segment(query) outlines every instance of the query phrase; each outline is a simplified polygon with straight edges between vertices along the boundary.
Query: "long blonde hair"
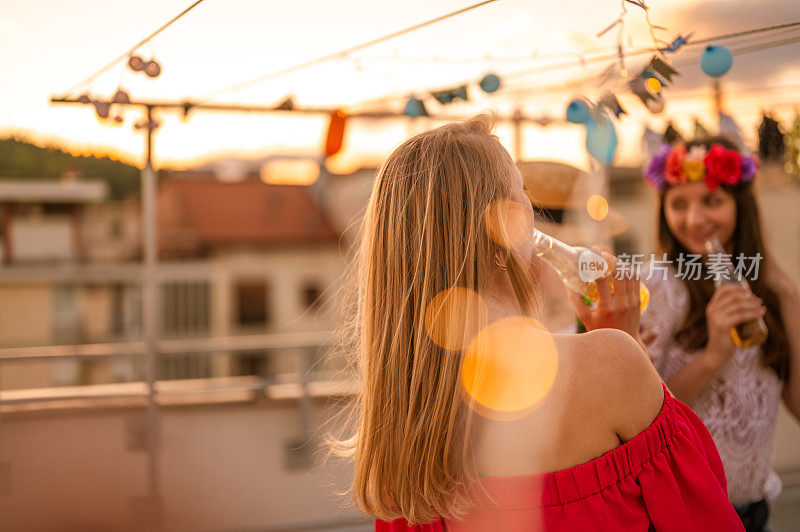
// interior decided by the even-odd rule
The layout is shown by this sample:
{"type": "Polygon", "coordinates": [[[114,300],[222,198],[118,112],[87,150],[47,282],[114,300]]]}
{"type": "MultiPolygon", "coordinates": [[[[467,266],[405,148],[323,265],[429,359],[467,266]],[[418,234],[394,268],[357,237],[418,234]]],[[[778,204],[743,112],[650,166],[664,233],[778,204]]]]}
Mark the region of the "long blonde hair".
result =
{"type": "MultiPolygon", "coordinates": [[[[411,523],[424,523],[440,518],[463,518],[469,504],[468,485],[472,469],[469,444],[470,410],[459,383],[461,352],[437,345],[425,331],[425,313],[434,296],[455,287],[463,287],[482,295],[500,266],[506,269],[522,314],[530,314],[535,304],[535,286],[528,260],[510,247],[501,246],[487,234],[486,212],[494,200],[511,198],[513,180],[519,178],[511,157],[492,133],[493,118],[485,114],[419,134],[403,143],[389,157],[377,175],[363,222],[360,248],[356,264],[358,291],[357,318],[359,367],[361,390],[357,400],[357,433],[347,443],[355,455],[355,472],[352,489],[356,504],[368,515],[385,520],[403,517],[411,523]]],[[[474,329],[468,318],[460,324],[466,329],[474,329]]]]}

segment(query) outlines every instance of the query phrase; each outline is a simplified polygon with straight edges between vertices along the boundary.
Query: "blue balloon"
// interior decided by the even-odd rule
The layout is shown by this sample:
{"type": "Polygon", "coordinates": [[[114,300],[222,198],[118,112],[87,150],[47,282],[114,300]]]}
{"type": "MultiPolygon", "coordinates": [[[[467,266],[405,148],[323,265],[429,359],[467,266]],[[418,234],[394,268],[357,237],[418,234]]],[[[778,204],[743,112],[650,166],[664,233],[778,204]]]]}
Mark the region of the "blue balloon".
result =
{"type": "Polygon", "coordinates": [[[727,47],[719,45],[708,45],[701,56],[700,64],[701,68],[705,74],[714,77],[719,77],[725,74],[731,67],[733,63],[733,56],[731,52],[727,47]]]}
{"type": "Polygon", "coordinates": [[[586,147],[590,154],[605,165],[610,164],[613,158],[617,145],[617,135],[613,123],[608,118],[602,117],[589,124],[587,128],[586,147]]]}
{"type": "Polygon", "coordinates": [[[479,83],[481,89],[487,93],[492,93],[496,91],[500,88],[501,83],[499,77],[494,74],[486,74],[479,83]]]}
{"type": "Polygon", "coordinates": [[[592,114],[588,104],[584,99],[575,99],[570,102],[566,110],[566,118],[568,122],[579,124],[588,122],[592,119],[592,114]]]}

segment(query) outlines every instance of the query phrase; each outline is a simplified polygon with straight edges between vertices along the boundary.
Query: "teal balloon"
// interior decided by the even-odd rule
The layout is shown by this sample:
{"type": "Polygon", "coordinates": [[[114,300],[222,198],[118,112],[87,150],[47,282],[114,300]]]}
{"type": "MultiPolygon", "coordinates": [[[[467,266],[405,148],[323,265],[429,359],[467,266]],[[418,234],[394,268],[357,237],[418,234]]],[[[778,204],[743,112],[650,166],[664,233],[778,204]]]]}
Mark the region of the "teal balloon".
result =
{"type": "Polygon", "coordinates": [[[566,111],[566,118],[568,122],[579,124],[589,122],[592,117],[591,111],[586,101],[582,99],[574,99],[568,105],[566,111]]]}
{"type": "Polygon", "coordinates": [[[479,83],[480,87],[484,92],[488,93],[492,93],[496,91],[500,88],[501,83],[499,77],[494,74],[488,74],[483,77],[479,83]]]}
{"type": "Polygon", "coordinates": [[[586,146],[589,153],[599,161],[606,165],[611,163],[618,143],[615,128],[611,120],[601,117],[587,125],[587,129],[586,146]]]}
{"type": "Polygon", "coordinates": [[[719,77],[725,74],[731,67],[733,63],[733,56],[731,52],[727,47],[718,45],[708,45],[701,56],[700,65],[704,73],[712,77],[719,77]]]}

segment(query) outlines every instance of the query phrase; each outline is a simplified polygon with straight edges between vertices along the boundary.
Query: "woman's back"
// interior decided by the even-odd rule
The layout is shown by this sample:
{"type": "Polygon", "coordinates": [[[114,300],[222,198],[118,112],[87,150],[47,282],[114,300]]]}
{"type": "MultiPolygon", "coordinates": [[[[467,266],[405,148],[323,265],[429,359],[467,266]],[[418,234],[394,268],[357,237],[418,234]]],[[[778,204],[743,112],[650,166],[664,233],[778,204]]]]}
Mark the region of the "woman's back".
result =
{"type": "Polygon", "coordinates": [[[628,334],[603,328],[585,335],[556,337],[561,362],[559,376],[550,393],[529,416],[515,421],[482,421],[476,433],[476,466],[478,473],[471,493],[472,507],[463,519],[444,519],[425,525],[408,526],[404,520],[375,523],[378,531],[474,532],[492,530],[527,532],[541,530],[671,530],[683,532],[694,530],[741,530],[741,523],[726,496],[724,472],[713,442],[704,426],[690,409],[669,395],[640,347],[628,334]]]}
{"type": "Polygon", "coordinates": [[[645,353],[629,335],[614,329],[601,329],[582,335],[553,335],[558,352],[558,373],[551,390],[529,414],[517,420],[497,420],[481,416],[475,419],[476,428],[474,442],[477,474],[481,476],[500,477],[545,473],[562,470],[592,460],[642,432],[655,418],[661,406],[663,394],[660,381],[645,353]]]}

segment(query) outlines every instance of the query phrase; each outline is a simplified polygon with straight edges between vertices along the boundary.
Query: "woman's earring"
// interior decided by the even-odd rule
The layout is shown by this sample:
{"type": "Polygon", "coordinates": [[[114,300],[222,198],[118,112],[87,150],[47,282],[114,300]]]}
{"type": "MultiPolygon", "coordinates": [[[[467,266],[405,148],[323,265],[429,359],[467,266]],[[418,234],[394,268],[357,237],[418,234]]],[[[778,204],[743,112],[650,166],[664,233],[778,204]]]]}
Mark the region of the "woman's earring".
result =
{"type": "Polygon", "coordinates": [[[507,267],[502,263],[501,262],[497,252],[494,256],[494,261],[497,266],[503,271],[507,271],[507,267]]]}

